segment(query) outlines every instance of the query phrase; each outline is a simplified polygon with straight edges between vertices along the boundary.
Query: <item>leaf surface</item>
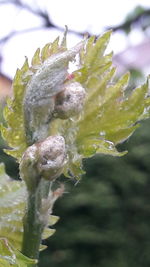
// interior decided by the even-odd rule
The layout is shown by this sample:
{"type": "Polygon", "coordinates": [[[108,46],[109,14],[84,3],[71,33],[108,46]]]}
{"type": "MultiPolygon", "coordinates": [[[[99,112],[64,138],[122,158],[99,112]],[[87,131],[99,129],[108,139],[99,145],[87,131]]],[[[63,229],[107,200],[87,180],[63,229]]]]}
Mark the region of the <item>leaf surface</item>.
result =
{"type": "MultiPolygon", "coordinates": [[[[0,163],[0,238],[6,238],[16,249],[21,250],[23,234],[23,217],[25,212],[25,208],[27,199],[27,195],[25,183],[23,181],[19,181],[13,180],[5,173],[4,165],[0,163]]],[[[59,218],[59,217],[53,215],[49,215],[48,224],[43,234],[43,239],[50,237],[55,231],[54,229],[50,229],[49,226],[51,226],[57,222],[59,218]]]]}
{"type": "Polygon", "coordinates": [[[22,155],[28,146],[27,143],[27,139],[25,131],[25,124],[23,106],[26,89],[27,85],[31,79],[42,66],[45,60],[46,60],[51,56],[66,50],[65,41],[64,38],[63,43],[59,44],[59,37],[52,43],[46,44],[42,50],[38,48],[35,53],[33,57],[31,62],[31,66],[29,66],[27,57],[25,60],[24,64],[21,69],[17,69],[16,74],[13,81],[13,98],[8,98],[7,103],[4,109],[4,116],[7,126],[1,125],[0,128],[3,137],[7,142],[8,146],[13,149],[6,149],[5,152],[10,155],[18,159],[18,161],[21,159],[22,155]]]}
{"type": "Polygon", "coordinates": [[[33,264],[37,263],[37,261],[33,259],[31,259],[25,256],[11,245],[10,242],[8,242],[6,238],[0,238],[0,266],[7,267],[13,267],[11,266],[18,267],[26,267],[33,266],[33,264]]]}
{"type": "MultiPolygon", "coordinates": [[[[106,50],[111,34],[110,30],[97,39],[93,36],[86,40],[85,45],[80,49],[79,56],[79,63],[77,68],[73,73],[71,82],[78,82],[86,89],[86,97],[83,110],[79,116],[64,120],[53,118],[50,123],[49,135],[61,135],[65,138],[67,151],[67,162],[64,168],[64,175],[79,178],[84,172],[82,169],[82,159],[86,157],[90,157],[97,153],[107,154],[114,156],[122,156],[127,152],[119,152],[115,146],[131,136],[139,125],[139,121],[150,117],[150,99],[148,89],[148,81],[141,86],[133,90],[127,95],[126,90],[130,76],[128,72],[119,79],[115,78],[115,67],[112,66],[112,53],[106,54],[106,50]]],[[[42,50],[37,49],[33,57],[31,67],[29,67],[27,59],[21,70],[18,70],[13,83],[14,97],[11,101],[10,98],[4,112],[4,116],[7,123],[7,127],[1,126],[2,135],[12,149],[5,151],[9,154],[15,156],[19,161],[27,146],[27,142],[24,127],[23,101],[26,87],[32,76],[36,75],[36,71],[43,65],[46,59],[62,51],[69,51],[66,47],[66,33],[60,46],[58,37],[53,43],[46,44],[42,50]]]]}
{"type": "Polygon", "coordinates": [[[126,152],[117,151],[116,145],[124,141],[132,135],[139,126],[139,121],[149,117],[150,101],[148,94],[148,82],[135,89],[127,96],[125,91],[128,85],[130,76],[128,72],[117,81],[115,77],[115,69],[112,65],[112,53],[105,55],[105,50],[109,41],[111,32],[107,32],[95,41],[94,37],[89,38],[85,46],[80,53],[80,68],[74,72],[74,80],[80,82],[86,90],[86,98],[83,112],[79,117],[70,119],[66,122],[54,121],[52,132],[57,133],[57,132],[65,136],[68,149],[68,163],[65,168],[64,173],[68,176],[74,176],[80,178],[83,173],[82,166],[82,159],[86,157],[90,157],[97,153],[107,154],[114,156],[123,156],[126,152]]]}

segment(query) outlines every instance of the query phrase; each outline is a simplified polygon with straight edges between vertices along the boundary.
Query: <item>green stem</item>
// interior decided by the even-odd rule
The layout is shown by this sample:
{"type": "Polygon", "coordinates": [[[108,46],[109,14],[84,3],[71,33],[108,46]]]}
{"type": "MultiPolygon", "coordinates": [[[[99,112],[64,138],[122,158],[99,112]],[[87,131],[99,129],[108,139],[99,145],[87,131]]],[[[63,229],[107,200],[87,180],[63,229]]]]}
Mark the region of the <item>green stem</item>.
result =
{"type": "MultiPolygon", "coordinates": [[[[28,194],[27,209],[23,224],[24,228],[23,238],[22,251],[23,254],[30,258],[37,259],[39,258],[39,248],[41,243],[42,235],[45,225],[40,215],[40,211],[42,203],[42,198],[46,198],[48,196],[51,183],[51,182],[41,179],[41,180],[38,185],[33,191],[29,191],[28,194]]],[[[34,267],[38,266],[36,264],[32,266],[34,267]]]]}

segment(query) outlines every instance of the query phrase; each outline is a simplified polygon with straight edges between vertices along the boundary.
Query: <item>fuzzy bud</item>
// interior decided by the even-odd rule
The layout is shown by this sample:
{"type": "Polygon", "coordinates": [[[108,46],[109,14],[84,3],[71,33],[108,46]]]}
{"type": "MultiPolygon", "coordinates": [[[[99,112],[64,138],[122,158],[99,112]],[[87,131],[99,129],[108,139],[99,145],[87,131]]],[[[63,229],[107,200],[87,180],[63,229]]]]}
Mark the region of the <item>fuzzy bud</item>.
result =
{"type": "Polygon", "coordinates": [[[37,144],[38,148],[38,162],[37,167],[43,178],[52,180],[57,178],[62,173],[63,167],[65,163],[66,156],[65,149],[65,141],[63,137],[61,136],[51,136],[47,138],[44,141],[37,144]]]}
{"type": "Polygon", "coordinates": [[[20,165],[20,174],[22,179],[24,179],[27,185],[28,190],[33,190],[37,185],[41,178],[43,178],[49,180],[53,180],[60,176],[63,170],[66,158],[65,145],[65,141],[63,137],[61,136],[49,136],[49,137],[45,139],[45,140],[38,143],[36,143],[29,147],[27,149],[23,155],[20,165]]]}
{"type": "Polygon", "coordinates": [[[40,141],[48,136],[49,126],[50,121],[51,121],[54,110],[55,97],[58,93],[62,91],[64,87],[64,83],[66,79],[68,74],[68,70],[69,62],[75,59],[75,56],[79,53],[83,46],[85,42],[80,42],[79,44],[69,50],[51,55],[48,59],[43,62],[38,69],[35,74],[33,74],[31,78],[26,87],[24,98],[23,108],[24,112],[24,118],[25,128],[27,139],[28,144],[30,145],[36,142],[40,141]]]}
{"type": "Polygon", "coordinates": [[[30,191],[34,191],[34,190],[37,186],[40,180],[40,174],[37,169],[37,164],[38,158],[37,147],[34,143],[34,145],[28,147],[24,153],[23,155],[19,166],[20,170],[20,175],[22,179],[26,182],[27,189],[30,191]]]}
{"type": "Polygon", "coordinates": [[[55,113],[56,117],[58,117],[62,119],[66,119],[74,116],[79,114],[81,111],[82,110],[85,98],[85,90],[81,85],[80,83],[76,82],[71,82],[67,84],[66,84],[63,91],[58,94],[56,98],[55,109],[55,113]]]}

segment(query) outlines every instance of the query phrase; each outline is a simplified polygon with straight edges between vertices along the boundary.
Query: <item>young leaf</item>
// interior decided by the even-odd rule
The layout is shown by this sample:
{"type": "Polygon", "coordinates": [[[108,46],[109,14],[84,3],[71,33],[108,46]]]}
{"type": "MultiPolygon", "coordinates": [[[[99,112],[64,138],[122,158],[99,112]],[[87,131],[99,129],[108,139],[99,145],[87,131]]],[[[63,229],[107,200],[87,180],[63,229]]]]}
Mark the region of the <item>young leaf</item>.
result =
{"type": "Polygon", "coordinates": [[[133,90],[129,96],[126,97],[125,90],[128,85],[129,77],[129,73],[126,74],[117,81],[113,77],[115,73],[115,69],[112,65],[112,54],[105,55],[104,53],[110,38],[110,32],[107,32],[95,42],[95,38],[91,37],[80,52],[80,68],[73,73],[75,81],[79,82],[86,89],[86,97],[83,111],[80,116],[77,117],[64,122],[58,121],[54,121],[51,126],[51,133],[59,132],[59,134],[64,136],[67,144],[68,152],[68,162],[64,171],[65,175],[79,177],[83,174],[82,165],[82,159],[86,157],[90,157],[97,153],[106,154],[116,156],[122,156],[127,152],[117,152],[116,145],[127,139],[135,130],[139,125],[139,120],[149,117],[150,99],[148,96],[148,81],[140,87],[133,90]]]}
{"type": "Polygon", "coordinates": [[[37,263],[37,260],[31,259],[25,256],[11,245],[6,238],[0,238],[0,266],[7,267],[13,267],[11,266],[18,267],[27,267],[32,266],[37,263]]]}
{"type": "Polygon", "coordinates": [[[22,218],[23,218],[26,199],[26,190],[25,185],[23,181],[22,182],[13,180],[10,179],[5,173],[4,165],[2,163],[0,166],[0,185],[1,189],[0,194],[0,237],[3,237],[8,239],[17,249],[21,249],[22,233],[22,218]]]}
{"type": "Polygon", "coordinates": [[[64,171],[65,175],[79,177],[83,174],[82,165],[82,159],[86,157],[90,157],[97,153],[101,153],[116,156],[122,156],[125,152],[117,152],[116,145],[127,139],[135,130],[139,126],[138,121],[149,117],[150,101],[148,89],[148,81],[140,87],[133,90],[130,95],[126,96],[125,90],[128,85],[129,75],[128,73],[124,75],[117,81],[114,77],[115,69],[112,65],[112,53],[104,54],[111,35],[111,31],[105,33],[96,40],[93,36],[68,51],[66,45],[66,33],[61,45],[59,45],[59,37],[51,44],[46,44],[40,53],[39,48],[34,54],[31,67],[28,66],[27,59],[21,70],[18,70],[13,83],[14,91],[14,96],[13,100],[9,100],[4,112],[4,114],[8,127],[1,126],[2,135],[13,149],[6,152],[20,159],[27,146],[35,142],[45,138],[49,135],[60,135],[65,138],[67,153],[67,162],[64,171]],[[80,115],[65,120],[56,118],[54,115],[55,100],[57,93],[64,91],[62,85],[68,82],[69,78],[64,79],[68,71],[68,65],[69,61],[75,58],[76,54],[79,54],[79,66],[77,70],[72,73],[70,83],[79,84],[85,89],[86,93],[83,110],[80,115]],[[54,82],[49,90],[45,81],[45,77],[54,82]],[[50,68],[47,69],[47,63],[50,68]]]}
{"type": "MultiPolygon", "coordinates": [[[[47,44],[40,53],[40,49],[37,49],[33,57],[30,68],[26,57],[25,62],[21,69],[18,69],[14,78],[13,83],[13,99],[8,99],[6,107],[4,109],[4,117],[8,127],[1,125],[1,130],[2,136],[7,142],[10,148],[14,148],[5,150],[7,154],[11,155],[19,160],[26,149],[28,145],[27,135],[26,131],[27,125],[25,125],[27,118],[25,118],[23,106],[24,104],[27,87],[31,82],[35,76],[37,72],[41,72],[45,62],[49,57],[60,53],[66,51],[65,40],[65,35],[64,37],[64,42],[61,44],[58,43],[59,39],[58,38],[52,43],[47,44]]],[[[38,88],[34,88],[35,92],[38,88]]],[[[30,103],[26,103],[27,107],[30,103]]],[[[37,85],[38,87],[38,80],[37,85]]],[[[40,92],[37,93],[40,94],[40,92]]]]}
{"type": "MultiPolygon", "coordinates": [[[[25,183],[23,181],[19,181],[13,180],[8,177],[5,172],[4,165],[0,163],[0,189],[1,187],[0,194],[0,238],[6,238],[16,249],[21,250],[23,234],[23,220],[25,209],[27,199],[27,195],[25,183]]],[[[59,217],[53,215],[49,215],[48,222],[48,224],[43,235],[43,239],[48,237],[52,235],[55,231],[54,229],[49,229],[48,227],[54,224],[58,221],[59,217]]]]}

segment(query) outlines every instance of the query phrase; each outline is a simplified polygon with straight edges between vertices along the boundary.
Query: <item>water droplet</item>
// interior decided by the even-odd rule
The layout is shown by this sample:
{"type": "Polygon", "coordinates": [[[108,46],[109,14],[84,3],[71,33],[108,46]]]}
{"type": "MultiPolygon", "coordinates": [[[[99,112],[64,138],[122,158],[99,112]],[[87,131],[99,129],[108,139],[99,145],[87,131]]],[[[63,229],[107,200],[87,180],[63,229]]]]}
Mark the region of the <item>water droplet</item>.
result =
{"type": "Polygon", "coordinates": [[[70,117],[70,121],[75,122],[77,121],[76,117],[70,117]]]}
{"type": "Polygon", "coordinates": [[[106,135],[105,131],[102,131],[98,134],[101,136],[105,136],[106,135]]]}
{"type": "Polygon", "coordinates": [[[102,117],[102,113],[99,113],[97,116],[98,120],[99,119],[102,117]]]}
{"type": "Polygon", "coordinates": [[[111,151],[112,150],[114,149],[114,143],[110,141],[107,141],[108,147],[111,151]]]}

